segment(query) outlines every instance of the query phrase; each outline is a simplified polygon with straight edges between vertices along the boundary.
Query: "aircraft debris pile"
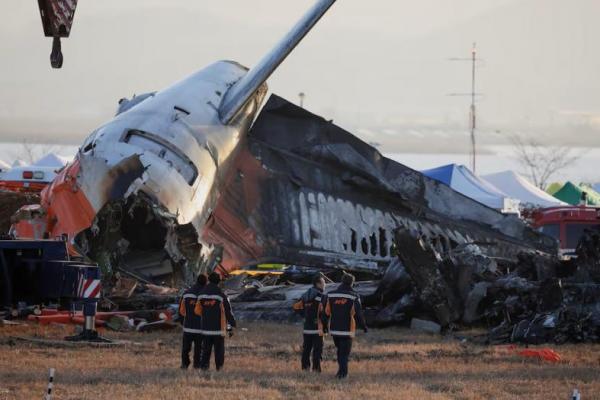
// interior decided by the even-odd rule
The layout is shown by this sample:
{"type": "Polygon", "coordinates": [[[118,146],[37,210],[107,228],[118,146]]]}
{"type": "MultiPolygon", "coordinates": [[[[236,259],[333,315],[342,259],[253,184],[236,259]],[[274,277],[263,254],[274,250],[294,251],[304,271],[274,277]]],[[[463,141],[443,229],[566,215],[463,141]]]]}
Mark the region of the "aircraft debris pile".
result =
{"type": "Polygon", "coordinates": [[[579,243],[576,250],[577,258],[577,263],[580,273],[585,275],[581,277],[600,282],[600,231],[586,230],[579,243]]]}
{"type": "Polygon", "coordinates": [[[112,283],[110,292],[106,294],[100,304],[100,308],[108,310],[128,310],[126,311],[153,309],[163,309],[171,307],[176,309],[179,298],[180,290],[178,289],[165,286],[161,286],[131,278],[124,277],[117,273],[115,278],[112,283]]]}
{"type": "MultiPolygon", "coordinates": [[[[329,121],[274,95],[262,106],[267,94],[267,79],[336,0],[319,0],[252,70],[232,61],[218,61],[163,90],[120,101],[117,116],[89,134],[74,159],[43,192],[37,204],[20,209],[12,226],[15,237],[23,239],[64,238],[71,254],[76,253],[99,264],[113,291],[104,297],[100,306],[110,310],[161,309],[177,303],[179,290],[153,284],[158,283],[179,287],[192,283],[199,272],[217,271],[225,276],[242,266],[270,263],[311,265],[320,270],[349,270],[356,274],[370,274],[381,282],[361,282],[356,286],[373,321],[381,325],[407,322],[414,316],[436,320],[443,328],[480,323],[514,325],[571,304],[593,304],[597,297],[586,288],[567,289],[556,277],[557,260],[535,254],[556,252],[555,240],[530,228],[518,217],[497,212],[416,171],[383,156],[378,150],[329,121]],[[134,277],[134,281],[118,276],[122,273],[134,277]]],[[[240,319],[288,320],[293,317],[291,305],[309,286],[246,278],[228,282],[234,307],[240,319]]],[[[45,34],[54,38],[52,66],[61,67],[60,38],[69,35],[77,0],[39,0],[45,34]]],[[[557,316],[555,322],[578,320],[557,316]]],[[[588,271],[594,271],[594,263],[590,261],[588,271]]]]}
{"type": "MultiPolygon", "coordinates": [[[[284,271],[274,274],[265,273],[258,275],[247,273],[235,274],[223,282],[223,289],[230,299],[236,318],[243,321],[263,321],[300,322],[302,318],[293,312],[292,305],[311,286],[310,282],[316,273],[321,273],[328,283],[326,287],[331,289],[333,281],[327,275],[335,276],[341,271],[333,270],[324,274],[318,269],[293,266],[284,271]]],[[[359,292],[366,296],[376,290],[379,285],[378,281],[359,282],[357,286],[359,292]]]]}
{"type": "Polygon", "coordinates": [[[5,234],[8,232],[12,222],[12,218],[21,207],[32,204],[39,204],[41,198],[37,194],[13,192],[7,191],[0,191],[0,233],[5,234]]]}
{"type": "MultiPolygon", "coordinates": [[[[292,311],[292,304],[303,295],[311,286],[311,284],[296,284],[292,283],[269,286],[261,286],[255,280],[253,283],[238,290],[237,293],[231,290],[227,290],[236,318],[242,321],[259,321],[299,322],[303,319],[292,311]]],[[[366,297],[370,295],[378,288],[379,281],[363,281],[356,284],[355,289],[362,297],[366,297]]],[[[325,291],[332,290],[336,284],[327,284],[325,291]]]]}
{"type": "MultiPolygon", "coordinates": [[[[173,329],[177,326],[173,321],[176,316],[176,307],[171,307],[155,310],[117,311],[106,312],[106,311],[97,312],[95,320],[95,326],[109,329],[114,331],[125,332],[131,331],[146,332],[157,330],[173,329]]],[[[61,310],[51,306],[43,308],[37,308],[35,313],[30,313],[26,316],[21,314],[17,315],[11,315],[11,318],[23,318],[41,325],[58,324],[66,324],[83,325],[84,321],[84,317],[81,311],[61,310]]]]}
{"type": "MultiPolygon", "coordinates": [[[[529,227],[515,215],[504,215],[456,192],[447,186],[382,155],[377,149],[329,121],[274,95],[268,100],[235,152],[206,150],[203,137],[200,152],[206,155],[197,163],[206,174],[192,186],[180,181],[180,173],[156,157],[155,134],[142,135],[152,143],[140,139],[141,131],[156,132],[160,129],[179,129],[182,120],[171,118],[173,109],[169,108],[157,123],[151,123],[145,115],[156,107],[160,94],[147,97],[129,110],[120,112],[114,121],[93,133],[82,146],[74,162],[64,169],[43,194],[39,209],[46,213],[46,222],[19,217],[14,225],[17,232],[39,232],[51,237],[67,237],[75,251],[100,264],[105,279],[122,270],[153,282],[178,287],[191,284],[198,272],[215,270],[224,275],[240,267],[266,263],[298,264],[322,269],[341,269],[381,276],[393,259],[393,231],[400,227],[415,229],[424,234],[445,235],[449,246],[476,241],[494,241],[497,245],[485,249],[490,256],[511,258],[525,250],[556,251],[555,241],[529,227]],[[126,143],[122,133],[135,121],[146,121],[126,143]],[[206,205],[198,204],[192,197],[206,191],[213,194],[206,205]],[[223,158],[216,169],[223,175],[210,181],[206,175],[215,168],[215,155],[223,158]],[[116,158],[113,146],[117,146],[130,155],[116,158]],[[35,231],[29,225],[39,222],[46,223],[35,231]]],[[[180,137],[179,130],[167,135],[161,140],[168,156],[172,147],[162,142],[180,137]]],[[[177,144],[184,149],[193,149],[192,143],[177,144]]],[[[16,235],[21,238],[40,239],[37,235],[16,235]]],[[[190,120],[184,126],[204,126],[190,120]]]]}
{"type": "MultiPolygon", "coordinates": [[[[594,274],[598,269],[598,258],[576,261],[562,262],[550,256],[533,253],[521,253],[516,261],[485,256],[480,247],[494,245],[487,243],[461,245],[451,249],[442,247],[440,238],[423,236],[405,229],[398,229],[396,233],[396,243],[400,262],[391,266],[379,291],[379,297],[384,293],[390,296],[391,287],[395,288],[393,298],[388,298],[389,303],[375,315],[373,322],[380,325],[406,322],[415,317],[433,320],[448,330],[469,326],[485,326],[491,328],[486,338],[487,343],[517,342],[530,343],[600,342],[600,282],[594,274]]],[[[580,246],[580,252],[584,248],[589,252],[600,250],[600,241],[589,238],[586,246],[580,246]]]]}

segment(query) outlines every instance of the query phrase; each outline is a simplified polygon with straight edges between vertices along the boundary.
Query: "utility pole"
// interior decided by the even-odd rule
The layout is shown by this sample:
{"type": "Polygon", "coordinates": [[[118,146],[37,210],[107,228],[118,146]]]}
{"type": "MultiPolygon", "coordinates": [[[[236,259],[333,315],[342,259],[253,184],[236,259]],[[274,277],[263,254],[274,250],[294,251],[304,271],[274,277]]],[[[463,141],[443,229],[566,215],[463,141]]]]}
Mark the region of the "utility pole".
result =
{"type": "Polygon", "coordinates": [[[476,158],[477,154],[476,139],[476,129],[477,125],[476,110],[476,96],[480,95],[476,91],[476,62],[478,62],[476,44],[474,42],[471,51],[471,58],[451,58],[450,61],[470,61],[472,65],[471,72],[471,93],[455,93],[450,96],[471,96],[471,102],[469,115],[470,135],[471,146],[470,157],[471,169],[475,175],[476,173],[476,158]]]}
{"type": "Polygon", "coordinates": [[[299,104],[301,108],[304,108],[304,99],[306,95],[304,94],[306,93],[301,92],[297,95],[299,96],[299,104]]]}
{"type": "Polygon", "coordinates": [[[472,161],[471,159],[472,169],[473,173],[476,174],[476,140],[475,136],[476,124],[476,117],[475,94],[476,72],[476,43],[473,43],[472,52],[472,76],[471,99],[470,125],[471,131],[471,149],[472,161]]]}

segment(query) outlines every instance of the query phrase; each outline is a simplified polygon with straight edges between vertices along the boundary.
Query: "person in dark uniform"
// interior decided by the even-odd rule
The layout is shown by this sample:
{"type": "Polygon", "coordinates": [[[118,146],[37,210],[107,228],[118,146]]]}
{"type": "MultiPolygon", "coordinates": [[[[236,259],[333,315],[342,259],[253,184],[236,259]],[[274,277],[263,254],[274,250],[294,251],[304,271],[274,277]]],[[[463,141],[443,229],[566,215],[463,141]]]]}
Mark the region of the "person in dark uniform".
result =
{"type": "Polygon", "coordinates": [[[356,325],[360,326],[366,334],[368,330],[364,319],[359,295],[353,290],[354,276],[349,274],[342,275],[342,281],[338,288],[326,294],[323,318],[324,325],[329,326],[329,332],[333,338],[337,351],[338,372],[335,376],[339,379],[347,378],[348,373],[348,362],[351,351],[353,338],[355,334],[356,325]]]}
{"type": "Polygon", "coordinates": [[[232,312],[230,302],[219,286],[221,279],[219,274],[213,272],[208,277],[208,283],[199,293],[194,312],[201,317],[201,332],[203,335],[203,347],[200,366],[204,371],[209,369],[211,353],[214,347],[214,355],[216,369],[219,370],[223,368],[225,354],[224,339],[227,332],[231,338],[233,328],[237,325],[232,312]]]}
{"type": "Polygon", "coordinates": [[[307,290],[297,302],[292,306],[295,311],[304,315],[303,338],[303,349],[301,359],[301,364],[302,370],[309,370],[311,366],[310,360],[312,352],[312,370],[321,373],[321,363],[323,347],[323,338],[324,332],[321,315],[323,311],[323,292],[325,285],[325,280],[321,274],[317,274],[313,279],[313,287],[307,290]]]}
{"type": "Polygon", "coordinates": [[[196,283],[191,287],[185,291],[180,301],[179,310],[179,314],[184,318],[183,327],[183,334],[181,360],[181,369],[188,369],[190,362],[189,354],[193,345],[194,349],[193,360],[193,368],[200,368],[201,353],[203,338],[201,331],[201,317],[195,314],[194,311],[199,293],[203,289],[207,282],[207,276],[204,274],[200,274],[197,279],[196,283]]]}

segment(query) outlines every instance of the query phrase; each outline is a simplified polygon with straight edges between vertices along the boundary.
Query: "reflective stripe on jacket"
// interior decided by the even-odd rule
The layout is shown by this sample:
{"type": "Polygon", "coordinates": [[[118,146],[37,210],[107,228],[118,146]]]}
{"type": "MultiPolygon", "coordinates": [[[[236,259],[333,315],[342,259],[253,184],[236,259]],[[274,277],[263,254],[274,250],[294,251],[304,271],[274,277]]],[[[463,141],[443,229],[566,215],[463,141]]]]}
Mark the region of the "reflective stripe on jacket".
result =
{"type": "Polygon", "coordinates": [[[200,333],[201,327],[201,316],[194,313],[198,295],[202,288],[197,285],[195,285],[185,291],[181,298],[179,308],[179,314],[184,318],[183,327],[183,331],[189,333],[200,333]]]}
{"type": "Polygon", "coordinates": [[[323,336],[322,314],[323,310],[323,294],[317,287],[311,287],[308,291],[304,293],[302,297],[293,305],[293,309],[297,312],[302,313],[304,318],[303,334],[316,334],[323,336]]]}
{"type": "Polygon", "coordinates": [[[329,333],[333,336],[348,336],[353,337],[355,333],[357,323],[361,328],[365,328],[365,324],[359,295],[349,286],[340,283],[338,288],[328,293],[325,301],[324,316],[324,322],[329,324],[329,333]]]}
{"type": "Polygon", "coordinates": [[[198,300],[194,309],[194,313],[202,317],[201,326],[201,333],[205,335],[219,336],[225,336],[227,329],[227,323],[233,327],[237,326],[232,311],[228,298],[217,285],[209,282],[201,291],[198,296],[198,300]]]}

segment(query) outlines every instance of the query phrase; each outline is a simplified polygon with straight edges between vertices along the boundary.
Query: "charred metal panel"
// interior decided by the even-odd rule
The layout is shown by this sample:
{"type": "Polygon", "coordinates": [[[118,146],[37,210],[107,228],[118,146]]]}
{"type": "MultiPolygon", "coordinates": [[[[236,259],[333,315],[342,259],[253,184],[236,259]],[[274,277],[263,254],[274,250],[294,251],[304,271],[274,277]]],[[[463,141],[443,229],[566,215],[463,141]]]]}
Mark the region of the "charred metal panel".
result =
{"type": "Polygon", "coordinates": [[[333,124],[273,95],[262,111],[250,132],[247,147],[240,154],[235,162],[236,173],[232,175],[203,236],[206,242],[224,248],[223,262],[225,269],[266,261],[341,267],[360,270],[382,271],[393,257],[393,230],[403,227],[437,239],[438,245],[450,248],[463,243],[480,242],[490,255],[514,258],[518,252],[536,250],[555,252],[554,242],[528,228],[516,217],[504,215],[431,180],[418,172],[384,157],[375,149],[333,124]]]}

